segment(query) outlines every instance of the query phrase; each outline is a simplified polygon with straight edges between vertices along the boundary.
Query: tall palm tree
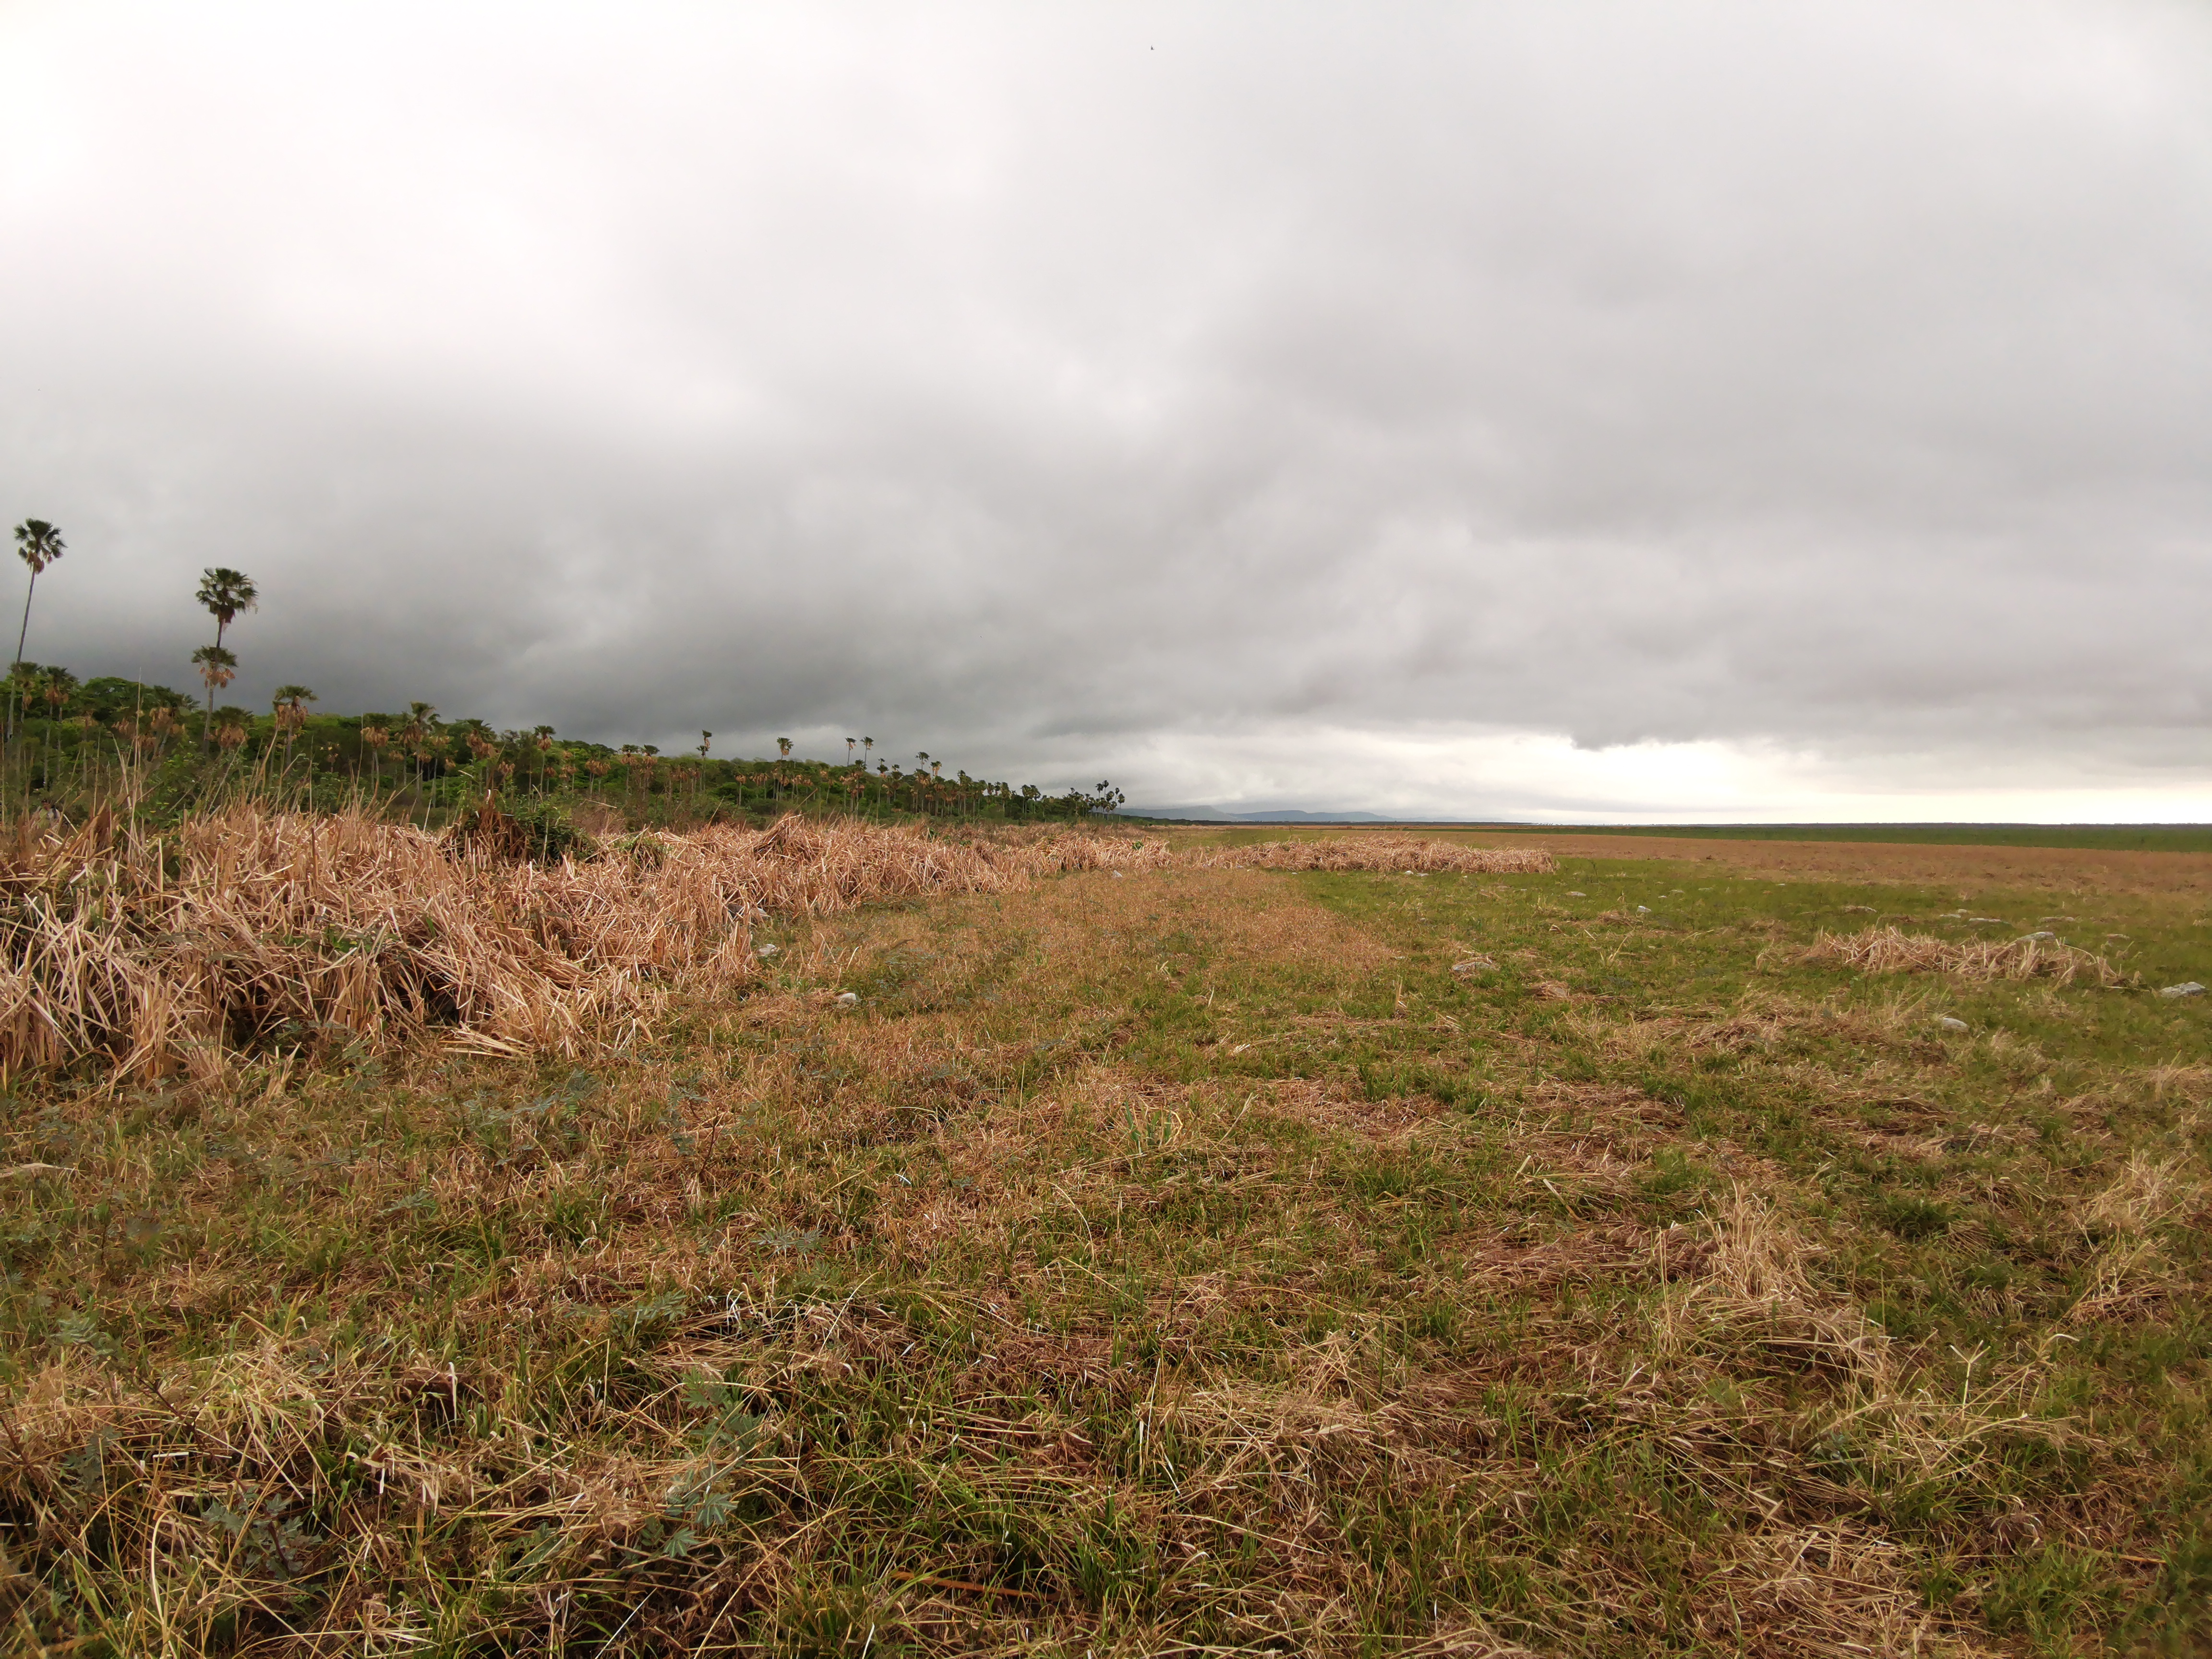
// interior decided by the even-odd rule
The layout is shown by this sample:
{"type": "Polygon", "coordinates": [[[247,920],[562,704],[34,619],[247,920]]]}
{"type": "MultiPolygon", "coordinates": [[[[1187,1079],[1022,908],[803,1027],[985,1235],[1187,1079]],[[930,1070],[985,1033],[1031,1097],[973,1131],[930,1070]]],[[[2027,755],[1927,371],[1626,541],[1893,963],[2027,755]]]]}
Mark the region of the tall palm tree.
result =
{"type": "Polygon", "coordinates": [[[209,741],[214,713],[214,697],[217,690],[227,686],[235,678],[238,663],[235,654],[220,645],[199,647],[192,654],[191,660],[196,665],[207,689],[207,698],[203,726],[203,744],[209,741]]]}
{"type": "MultiPolygon", "coordinates": [[[[213,649],[222,653],[223,633],[240,611],[256,609],[258,592],[252,580],[243,573],[227,567],[205,568],[195,598],[216,620],[217,630],[213,649]]],[[[210,687],[207,718],[204,720],[203,743],[208,739],[208,723],[213,719],[212,687],[210,687]]],[[[228,655],[224,659],[235,675],[236,657],[228,655]]],[[[196,654],[194,662],[204,660],[196,654]]]]}
{"type": "MultiPolygon", "coordinates": [[[[15,659],[22,658],[27,635],[27,623],[38,575],[62,556],[66,548],[58,527],[41,519],[27,519],[13,531],[18,554],[29,568],[30,575],[15,659]]],[[[13,732],[14,716],[11,710],[9,731],[13,732]]]]}
{"type": "Polygon", "coordinates": [[[860,740],[862,747],[862,765],[865,769],[875,740],[872,737],[863,736],[860,740]]]}

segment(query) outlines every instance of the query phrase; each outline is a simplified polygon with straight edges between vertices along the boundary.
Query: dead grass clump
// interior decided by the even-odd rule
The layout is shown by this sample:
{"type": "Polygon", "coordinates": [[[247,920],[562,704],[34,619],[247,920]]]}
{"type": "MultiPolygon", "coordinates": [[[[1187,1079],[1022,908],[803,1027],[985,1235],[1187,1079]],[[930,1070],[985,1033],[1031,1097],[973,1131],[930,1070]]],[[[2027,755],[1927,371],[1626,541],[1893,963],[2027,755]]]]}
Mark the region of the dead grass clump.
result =
{"type": "Polygon", "coordinates": [[[98,1062],[120,1079],[218,1073],[234,1051],[363,1042],[377,1048],[435,1028],[479,1050],[566,1053],[635,1030],[675,982],[731,988],[758,973],[749,928],[768,915],[820,915],[873,901],[937,892],[1003,892],[1070,869],[1151,866],[1165,854],[1127,838],[1065,832],[958,845],[908,829],[787,818],[763,833],[725,826],[636,842],[623,857],[532,865],[494,815],[447,847],[427,834],[353,812],[315,817],[241,805],[160,834],[100,817],[72,833],[24,828],[0,862],[0,1065],[10,1069],[98,1062]]]}
{"type": "Polygon", "coordinates": [[[1194,861],[1211,867],[1247,867],[1287,871],[1547,874],[1557,869],[1553,854],[1540,849],[1485,848],[1398,835],[1378,834],[1319,840],[1300,840],[1228,848],[1200,854],[1194,861]]]}
{"type": "Polygon", "coordinates": [[[2112,1182],[2082,1207],[2081,1218],[2084,1228],[2136,1235],[2192,1215],[2205,1206],[2207,1195],[2205,1184],[2184,1159],[2155,1159],[2139,1151],[2132,1155],[2112,1182]]]}
{"type": "Polygon", "coordinates": [[[2086,1269],[2086,1284],[2072,1310],[2075,1321],[2090,1322],[2132,1316],[2166,1299],[2174,1289],[2174,1264],[2159,1236],[2162,1229],[2186,1223],[2203,1213],[2208,1199],[2205,1182],[2184,1158],[2157,1159],[2140,1151],[2131,1156],[2115,1178],[2076,1209],[2076,1225],[2099,1244],[2086,1269]]]}
{"type": "Polygon", "coordinates": [[[2023,938],[2007,942],[1972,940],[1949,941],[1926,935],[1907,934],[1893,926],[1871,927],[1850,936],[1820,933],[1798,959],[1807,964],[1838,964],[1869,973],[1930,972],[1978,980],[2044,978],[2067,986],[2083,975],[2100,987],[2119,987],[2134,981],[2104,957],[2053,939],[2023,938]]]}

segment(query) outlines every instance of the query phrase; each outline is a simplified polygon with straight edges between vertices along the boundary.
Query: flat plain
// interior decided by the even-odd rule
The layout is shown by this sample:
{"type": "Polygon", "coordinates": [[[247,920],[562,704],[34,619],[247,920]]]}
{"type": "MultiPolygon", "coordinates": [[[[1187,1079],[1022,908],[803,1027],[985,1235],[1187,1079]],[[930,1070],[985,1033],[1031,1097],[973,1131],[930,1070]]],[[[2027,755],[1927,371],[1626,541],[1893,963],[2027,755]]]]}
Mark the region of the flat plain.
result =
{"type": "Polygon", "coordinates": [[[1437,839],[1550,848],[1553,873],[1282,872],[1204,863],[1254,831],[1144,831],[1170,857],[1000,893],[894,902],[763,931],[774,965],[748,994],[684,999],[645,1040],[558,1063],[416,1048],[376,1059],[242,1061],[216,1079],[112,1091],[17,1079],[0,1195],[0,1503],[7,1623],[21,1650],[78,1654],[2053,1654],[2197,1652],[2212,1641],[2212,1485],[2205,1393],[2212,1087],[2204,999],[2157,994],[2212,969],[2212,854],[2065,848],[1485,835],[1437,839]],[[1869,973],[1816,943],[1895,929],[1954,969],[1869,973]]]}

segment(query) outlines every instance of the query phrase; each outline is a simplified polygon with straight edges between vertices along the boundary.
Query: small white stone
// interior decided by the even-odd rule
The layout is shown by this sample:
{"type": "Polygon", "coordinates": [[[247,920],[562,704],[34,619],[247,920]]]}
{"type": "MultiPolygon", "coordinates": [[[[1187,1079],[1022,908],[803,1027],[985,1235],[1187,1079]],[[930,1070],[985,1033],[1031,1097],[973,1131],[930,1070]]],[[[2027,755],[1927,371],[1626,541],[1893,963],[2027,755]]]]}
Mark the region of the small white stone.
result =
{"type": "Polygon", "coordinates": [[[860,1000],[857,993],[848,991],[839,994],[836,999],[838,1004],[847,1006],[857,1006],[860,1000]]]}
{"type": "Polygon", "coordinates": [[[757,955],[763,958],[774,956],[779,952],[780,947],[772,943],[757,947],[757,955]]]}
{"type": "Polygon", "coordinates": [[[2162,988],[2159,994],[2162,998],[2172,1000],[2203,995],[2206,987],[2196,981],[2185,981],[2179,984],[2162,988]]]}
{"type": "Polygon", "coordinates": [[[2057,938],[2055,933],[2046,930],[2040,930],[2024,935],[2025,939],[2029,941],[2055,941],[2057,938]]]}
{"type": "Polygon", "coordinates": [[[1954,1017],[1946,1015],[1939,1018],[1938,1025],[1943,1030],[1963,1031],[1969,1029],[1967,1023],[1954,1017]]]}
{"type": "Polygon", "coordinates": [[[1636,907],[1636,913],[1641,915],[1650,914],[1650,908],[1640,904],[1636,907]]]}
{"type": "Polygon", "coordinates": [[[1579,898],[1588,896],[1584,892],[1571,890],[1565,896],[1579,898]]]}

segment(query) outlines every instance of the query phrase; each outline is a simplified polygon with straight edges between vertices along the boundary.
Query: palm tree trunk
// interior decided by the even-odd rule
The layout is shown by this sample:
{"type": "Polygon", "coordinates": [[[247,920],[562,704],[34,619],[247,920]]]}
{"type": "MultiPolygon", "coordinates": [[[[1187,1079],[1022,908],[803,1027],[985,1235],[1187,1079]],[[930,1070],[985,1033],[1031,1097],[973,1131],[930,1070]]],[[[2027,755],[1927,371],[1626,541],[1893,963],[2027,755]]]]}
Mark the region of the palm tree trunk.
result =
{"type": "MultiPolygon", "coordinates": [[[[18,663],[22,659],[27,633],[27,622],[34,593],[37,571],[33,570],[27,591],[26,603],[20,628],[18,649],[14,660],[18,663]]],[[[12,737],[16,728],[15,710],[19,703],[19,697],[11,696],[8,733],[12,737]]]]}

